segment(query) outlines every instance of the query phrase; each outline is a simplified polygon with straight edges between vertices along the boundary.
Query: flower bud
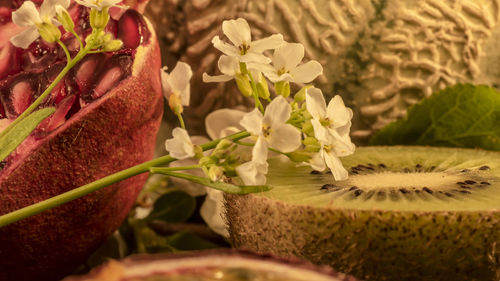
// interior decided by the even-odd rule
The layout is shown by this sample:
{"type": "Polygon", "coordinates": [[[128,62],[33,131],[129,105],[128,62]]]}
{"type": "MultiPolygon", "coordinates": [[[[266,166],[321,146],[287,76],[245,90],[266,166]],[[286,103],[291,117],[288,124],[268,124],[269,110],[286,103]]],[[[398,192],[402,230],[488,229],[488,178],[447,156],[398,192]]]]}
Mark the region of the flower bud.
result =
{"type": "Polygon", "coordinates": [[[123,43],[121,40],[115,39],[117,40],[111,40],[105,43],[103,49],[104,51],[108,52],[112,52],[117,51],[121,49],[123,45],[123,43]]]}
{"type": "Polygon", "coordinates": [[[109,19],[109,15],[108,10],[109,8],[106,7],[99,11],[100,10],[95,9],[91,9],[90,14],[90,21],[91,27],[95,30],[101,30],[105,28],[108,23],[109,19]]]}
{"type": "Polygon", "coordinates": [[[313,137],[306,137],[302,142],[303,144],[307,146],[308,145],[319,145],[319,143],[317,139],[313,137]]]}
{"type": "Polygon", "coordinates": [[[223,139],[216,145],[215,150],[225,150],[231,147],[233,143],[231,140],[225,139],[223,139]]]}
{"type": "Polygon", "coordinates": [[[290,95],[290,85],[288,81],[280,81],[274,84],[276,93],[278,95],[280,95],[286,98],[290,95]]]}
{"type": "Polygon", "coordinates": [[[289,159],[295,162],[301,163],[302,162],[306,162],[312,158],[312,157],[311,153],[303,150],[297,150],[299,151],[294,151],[288,154],[289,159]]]}
{"type": "Polygon", "coordinates": [[[200,159],[204,157],[203,153],[203,149],[202,147],[198,145],[194,145],[195,158],[200,159]]]}
{"type": "Polygon", "coordinates": [[[214,158],[213,157],[205,156],[199,159],[198,164],[204,167],[211,165],[216,164],[216,162],[214,158]]]}
{"type": "Polygon", "coordinates": [[[38,31],[43,40],[49,43],[51,43],[55,42],[59,40],[61,36],[61,33],[58,27],[51,23],[45,22],[42,23],[37,25],[38,31]]]}
{"type": "Polygon", "coordinates": [[[58,20],[62,25],[65,30],[69,32],[74,32],[74,23],[70,15],[66,9],[61,5],[56,5],[55,7],[56,15],[58,20]]]}
{"type": "Polygon", "coordinates": [[[183,108],[181,99],[178,94],[173,93],[169,96],[168,101],[169,106],[173,112],[177,115],[182,114],[183,112],[183,108]]]}
{"type": "Polygon", "coordinates": [[[308,136],[314,136],[314,129],[309,119],[308,121],[304,122],[302,126],[302,132],[308,136]]]}
{"type": "Polygon", "coordinates": [[[215,182],[219,180],[222,176],[223,175],[223,171],[222,167],[214,165],[212,165],[208,170],[208,175],[207,175],[210,179],[211,181],[215,182]]]}
{"type": "Polygon", "coordinates": [[[306,93],[307,89],[314,87],[311,85],[307,85],[303,87],[295,94],[294,99],[294,101],[299,102],[301,102],[305,100],[306,98],[306,93]]]}
{"type": "Polygon", "coordinates": [[[243,96],[248,97],[252,96],[252,92],[253,93],[251,85],[247,75],[239,74],[238,73],[235,77],[235,80],[238,88],[243,95],[243,96]]]}
{"type": "Polygon", "coordinates": [[[258,84],[257,83],[257,88],[258,96],[263,99],[268,100],[269,100],[270,96],[270,93],[268,87],[267,81],[263,75],[260,75],[260,80],[258,84]]]}

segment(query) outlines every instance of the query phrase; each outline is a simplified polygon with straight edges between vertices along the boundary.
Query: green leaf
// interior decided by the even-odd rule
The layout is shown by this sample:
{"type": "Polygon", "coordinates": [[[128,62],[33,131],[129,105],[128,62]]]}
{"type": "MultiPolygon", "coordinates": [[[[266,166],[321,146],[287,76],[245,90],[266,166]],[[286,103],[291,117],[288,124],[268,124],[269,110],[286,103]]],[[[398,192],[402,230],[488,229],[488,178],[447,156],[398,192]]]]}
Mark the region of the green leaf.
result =
{"type": "Polygon", "coordinates": [[[41,122],[50,115],[55,112],[55,107],[47,107],[34,112],[30,114],[23,119],[18,123],[12,127],[7,130],[10,130],[0,137],[0,161],[4,160],[4,159],[22,143],[38,125],[41,122]]]}
{"type": "Polygon", "coordinates": [[[185,221],[190,218],[193,214],[195,210],[196,206],[196,199],[188,194],[184,192],[176,190],[172,190],[164,194],[156,200],[154,204],[153,209],[149,215],[144,219],[145,221],[158,220],[164,220],[170,222],[181,222],[185,221]]]}
{"type": "Polygon", "coordinates": [[[192,181],[192,182],[196,183],[232,194],[245,194],[261,192],[270,190],[272,186],[266,185],[243,186],[222,182],[212,182],[209,178],[201,177],[189,174],[173,172],[168,168],[154,168],[150,168],[150,172],[155,173],[159,173],[192,181]]]}
{"type": "Polygon", "coordinates": [[[406,118],[390,124],[374,135],[369,144],[374,145],[421,145],[478,148],[490,150],[500,150],[500,93],[491,87],[466,84],[458,84],[436,93],[410,108],[406,118]]]}
{"type": "Polygon", "coordinates": [[[182,231],[169,236],[168,237],[168,245],[175,249],[184,251],[197,250],[209,249],[220,248],[220,246],[202,238],[188,231],[182,231]]]}

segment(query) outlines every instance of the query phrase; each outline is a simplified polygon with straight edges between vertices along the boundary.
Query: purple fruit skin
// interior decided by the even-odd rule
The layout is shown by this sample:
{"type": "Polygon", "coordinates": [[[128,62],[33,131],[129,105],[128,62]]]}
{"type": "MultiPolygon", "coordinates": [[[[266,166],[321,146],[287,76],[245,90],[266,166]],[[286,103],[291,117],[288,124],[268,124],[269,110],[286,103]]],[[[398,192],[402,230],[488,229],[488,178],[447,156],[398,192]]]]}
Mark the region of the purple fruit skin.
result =
{"type": "MultiPolygon", "coordinates": [[[[104,97],[90,105],[88,112],[80,111],[59,128],[53,132],[33,151],[28,154],[14,170],[6,169],[0,172],[0,215],[23,207],[75,188],[118,171],[149,160],[153,157],[156,136],[163,113],[163,101],[159,73],[161,65],[159,48],[154,33],[150,38],[150,42],[143,44],[148,50],[144,58],[144,63],[136,76],[130,76],[109,92],[104,97]]],[[[148,175],[141,174],[107,187],[84,197],[0,229],[0,281],[22,280],[52,281],[60,279],[71,272],[79,265],[104,241],[117,229],[127,215],[148,175]]]]}

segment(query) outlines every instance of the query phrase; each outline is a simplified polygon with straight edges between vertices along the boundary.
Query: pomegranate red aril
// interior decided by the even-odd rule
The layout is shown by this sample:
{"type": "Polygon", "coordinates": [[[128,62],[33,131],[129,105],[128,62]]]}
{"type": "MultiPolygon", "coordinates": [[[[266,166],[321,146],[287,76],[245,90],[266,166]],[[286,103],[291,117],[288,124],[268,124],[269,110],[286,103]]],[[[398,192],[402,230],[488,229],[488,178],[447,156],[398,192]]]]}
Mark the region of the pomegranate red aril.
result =
{"type": "MultiPolygon", "coordinates": [[[[110,19],[107,29],[116,39],[120,30],[125,39],[132,33],[133,43],[118,52],[88,55],[67,73],[38,108],[56,107],[55,113],[41,123],[23,143],[0,164],[0,216],[68,191],[109,175],[149,160],[153,157],[156,135],[163,113],[163,99],[159,74],[161,65],[158,43],[149,23],[136,11],[128,9],[120,18],[110,19]]],[[[59,280],[85,261],[91,253],[115,231],[127,215],[146,179],[148,174],[141,174],[109,186],[69,203],[0,228],[0,281],[29,281],[33,280],[46,281],[59,280]]],[[[31,103],[44,92],[66,64],[66,54],[57,44],[48,44],[39,39],[34,42],[26,50],[12,47],[8,39],[21,31],[9,20],[5,23],[0,22],[0,120],[1,131],[31,103]],[[1,72],[2,65],[13,65],[8,73],[1,72]],[[5,47],[12,49],[2,53],[5,47]]],[[[69,12],[75,23],[75,30],[83,39],[92,32],[88,21],[89,9],[72,3],[69,12]]],[[[72,58],[80,50],[79,42],[70,34],[63,32],[62,39],[68,46],[72,58]]],[[[0,6],[12,9],[18,8],[24,1],[0,1],[0,6]]],[[[137,5],[144,6],[146,1],[139,1],[137,5]]]]}
{"type": "Polygon", "coordinates": [[[122,16],[119,21],[118,26],[118,32],[117,37],[123,41],[123,47],[125,48],[134,49],[141,44],[143,40],[149,40],[150,33],[147,29],[144,21],[138,14],[133,12],[127,11],[122,16]]]}

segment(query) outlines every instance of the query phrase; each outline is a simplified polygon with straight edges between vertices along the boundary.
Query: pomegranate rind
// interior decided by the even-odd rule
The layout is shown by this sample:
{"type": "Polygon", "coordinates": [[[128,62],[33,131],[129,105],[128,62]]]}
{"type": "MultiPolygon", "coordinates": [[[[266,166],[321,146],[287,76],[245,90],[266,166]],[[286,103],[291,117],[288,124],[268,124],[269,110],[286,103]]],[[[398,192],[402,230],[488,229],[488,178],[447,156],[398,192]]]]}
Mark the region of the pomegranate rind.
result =
{"type": "MultiPolygon", "coordinates": [[[[79,111],[64,124],[37,143],[26,141],[19,149],[33,150],[15,164],[0,172],[0,214],[5,214],[70,190],[113,173],[149,160],[153,157],[156,136],[163,113],[163,101],[159,72],[161,66],[159,46],[151,25],[146,21],[152,37],[136,49],[131,76],[123,80],[103,97],[79,111]]],[[[15,280],[58,280],[84,261],[110,234],[116,230],[127,215],[147,177],[147,173],[130,178],[71,202],[0,229],[0,281],[15,280]]]]}
{"type": "Polygon", "coordinates": [[[289,277],[301,277],[296,280],[335,281],[357,281],[354,277],[335,272],[330,267],[314,265],[308,262],[294,258],[286,259],[270,255],[258,255],[252,252],[248,251],[232,249],[217,249],[213,250],[194,251],[172,254],[145,254],[132,256],[120,261],[111,261],[104,265],[94,269],[89,274],[82,276],[74,276],[66,278],[62,281],[107,281],[112,280],[116,281],[135,280],[152,280],[150,278],[158,276],[167,276],[173,272],[182,276],[183,273],[189,274],[193,274],[205,268],[243,268],[250,271],[257,272],[259,271],[275,273],[285,280],[289,277]]]}

